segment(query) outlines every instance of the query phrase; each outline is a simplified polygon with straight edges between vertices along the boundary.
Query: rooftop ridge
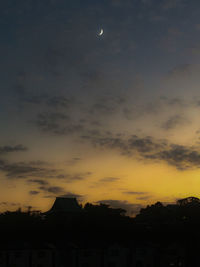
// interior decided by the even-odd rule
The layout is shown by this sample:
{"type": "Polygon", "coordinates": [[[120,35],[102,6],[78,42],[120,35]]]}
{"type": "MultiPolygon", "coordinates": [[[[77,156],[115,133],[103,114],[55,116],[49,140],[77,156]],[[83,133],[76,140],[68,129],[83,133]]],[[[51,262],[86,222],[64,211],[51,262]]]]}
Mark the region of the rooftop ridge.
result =
{"type": "Polygon", "coordinates": [[[82,207],[79,204],[76,198],[64,197],[56,197],[56,198],[50,210],[46,212],[47,214],[50,213],[78,213],[82,211],[82,207]]]}

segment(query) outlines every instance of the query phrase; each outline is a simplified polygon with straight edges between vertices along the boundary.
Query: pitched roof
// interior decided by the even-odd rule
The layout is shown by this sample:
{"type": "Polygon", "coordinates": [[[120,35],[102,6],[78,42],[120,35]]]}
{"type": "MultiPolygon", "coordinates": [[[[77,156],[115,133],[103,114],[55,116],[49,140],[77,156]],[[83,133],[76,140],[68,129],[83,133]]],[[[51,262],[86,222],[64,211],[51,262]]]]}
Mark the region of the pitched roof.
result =
{"type": "Polygon", "coordinates": [[[73,212],[71,213],[77,212],[81,212],[82,208],[81,207],[78,203],[76,199],[77,198],[70,198],[60,197],[56,197],[56,199],[52,207],[47,213],[58,212],[73,212]]]}

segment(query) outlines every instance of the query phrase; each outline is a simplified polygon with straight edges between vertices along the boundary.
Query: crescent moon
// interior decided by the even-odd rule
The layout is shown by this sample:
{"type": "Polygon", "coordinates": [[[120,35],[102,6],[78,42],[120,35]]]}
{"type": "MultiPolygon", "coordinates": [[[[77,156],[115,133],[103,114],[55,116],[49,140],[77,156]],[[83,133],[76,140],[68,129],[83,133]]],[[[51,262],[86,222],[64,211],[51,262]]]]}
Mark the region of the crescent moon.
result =
{"type": "Polygon", "coordinates": [[[104,32],[104,31],[105,30],[101,29],[99,34],[97,35],[102,36],[104,32]]]}

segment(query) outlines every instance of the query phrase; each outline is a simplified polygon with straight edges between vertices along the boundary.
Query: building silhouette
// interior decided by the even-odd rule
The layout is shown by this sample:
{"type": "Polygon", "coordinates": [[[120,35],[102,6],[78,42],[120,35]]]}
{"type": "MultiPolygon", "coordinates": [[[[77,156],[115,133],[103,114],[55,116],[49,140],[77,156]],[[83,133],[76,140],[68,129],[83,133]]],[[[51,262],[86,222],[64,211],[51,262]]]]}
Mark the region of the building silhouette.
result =
{"type": "Polygon", "coordinates": [[[76,198],[58,197],[57,196],[53,205],[50,210],[44,213],[45,215],[54,214],[59,214],[57,213],[64,214],[80,214],[82,212],[82,208],[78,203],[76,199],[76,198]]]}

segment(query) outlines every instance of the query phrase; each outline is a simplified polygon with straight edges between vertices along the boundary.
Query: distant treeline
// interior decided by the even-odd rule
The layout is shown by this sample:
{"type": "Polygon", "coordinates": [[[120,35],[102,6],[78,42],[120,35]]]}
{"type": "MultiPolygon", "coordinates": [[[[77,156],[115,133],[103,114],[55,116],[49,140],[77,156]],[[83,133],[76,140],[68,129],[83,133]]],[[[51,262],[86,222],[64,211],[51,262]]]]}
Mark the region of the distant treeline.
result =
{"type": "Polygon", "coordinates": [[[0,214],[0,244],[4,246],[18,240],[25,242],[50,242],[56,245],[60,245],[65,242],[71,242],[78,245],[92,244],[93,246],[102,244],[102,245],[115,242],[127,244],[133,242],[141,242],[141,240],[150,240],[157,243],[176,241],[188,243],[198,244],[200,239],[200,199],[193,197],[189,197],[184,199],[178,200],[176,204],[172,205],[163,205],[160,201],[154,204],[145,208],[141,209],[139,214],[134,218],[125,215],[126,211],[123,209],[116,209],[112,208],[108,205],[104,204],[95,205],[88,203],[82,208],[82,212],[78,213],[53,213],[47,214],[29,209],[25,211],[18,210],[13,212],[7,211],[0,214]]]}

